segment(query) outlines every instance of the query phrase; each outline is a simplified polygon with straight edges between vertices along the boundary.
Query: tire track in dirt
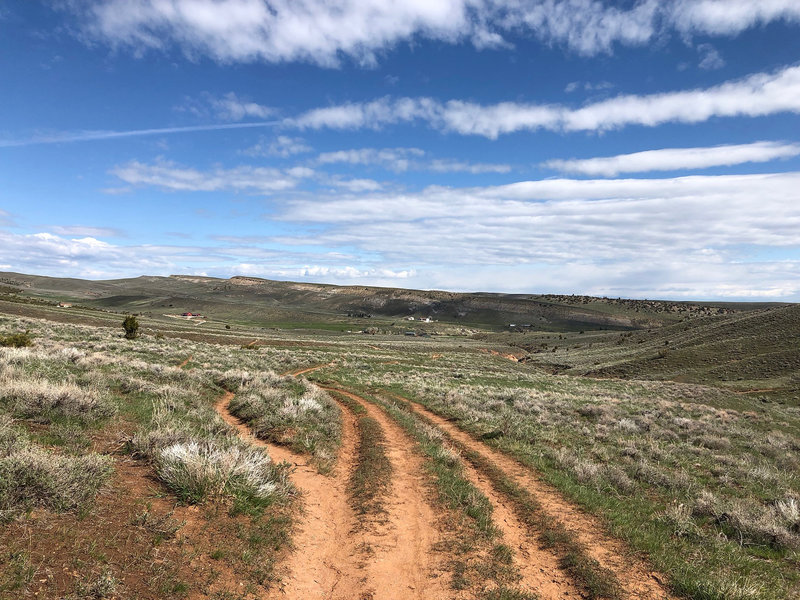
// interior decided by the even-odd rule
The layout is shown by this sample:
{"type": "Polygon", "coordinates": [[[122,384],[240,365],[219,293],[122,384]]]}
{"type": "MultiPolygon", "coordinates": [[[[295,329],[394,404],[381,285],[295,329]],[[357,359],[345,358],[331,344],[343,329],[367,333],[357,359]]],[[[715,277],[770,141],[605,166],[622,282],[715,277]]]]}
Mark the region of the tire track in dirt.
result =
{"type": "MultiPolygon", "coordinates": [[[[493,520],[502,533],[503,541],[514,550],[514,565],[519,571],[522,580],[516,585],[524,591],[536,593],[542,600],[555,600],[569,598],[581,598],[581,592],[574,584],[570,576],[559,567],[557,558],[550,552],[540,548],[524,524],[519,521],[514,512],[513,507],[503,496],[496,492],[490,481],[466,461],[462,461],[466,478],[488,498],[493,507],[493,520]]],[[[366,403],[365,408],[382,415],[382,411],[370,403],[366,403]]],[[[326,388],[333,391],[344,392],[335,388],[326,388]]],[[[381,423],[385,432],[388,428],[381,423]]],[[[347,393],[349,397],[354,398],[353,394],[347,393]]]]}
{"type": "Polygon", "coordinates": [[[516,585],[523,590],[536,593],[541,600],[554,600],[572,598],[581,598],[582,594],[569,575],[559,566],[557,557],[553,553],[541,548],[529,531],[528,527],[518,519],[510,502],[496,491],[489,479],[479,472],[467,461],[463,460],[464,472],[467,479],[488,498],[492,505],[494,522],[501,531],[504,542],[515,551],[514,566],[519,570],[522,580],[516,585]]]}
{"type": "Polygon", "coordinates": [[[298,370],[290,371],[283,373],[283,375],[290,375],[296,377],[330,366],[334,364],[333,362],[328,362],[330,363],[321,364],[309,367],[306,367],[298,370]]]}
{"type": "Polygon", "coordinates": [[[384,433],[386,454],[392,466],[392,478],[390,490],[385,496],[383,506],[385,513],[378,516],[363,535],[363,540],[373,549],[365,567],[369,588],[365,597],[377,600],[440,600],[453,597],[455,593],[449,588],[447,579],[434,566],[442,561],[442,555],[435,552],[434,547],[441,537],[437,514],[427,500],[428,492],[424,476],[423,459],[412,451],[414,444],[396,423],[374,404],[355,394],[344,389],[322,386],[325,390],[343,395],[362,406],[370,417],[378,423],[384,433]]]}
{"type": "Polygon", "coordinates": [[[508,456],[476,440],[452,422],[436,414],[420,404],[394,395],[390,396],[406,402],[416,412],[422,415],[465,447],[489,459],[511,478],[528,490],[541,505],[546,514],[561,521],[565,526],[587,550],[588,554],[602,565],[615,573],[619,580],[627,597],[645,600],[671,599],[676,598],[668,592],[664,583],[667,579],[662,575],[654,572],[619,541],[606,534],[603,526],[598,519],[584,512],[570,503],[556,490],[536,476],[531,470],[508,456]]]}
{"type": "Polygon", "coordinates": [[[358,551],[352,535],[355,523],[348,501],[346,486],[355,453],[355,422],[350,412],[342,409],[342,444],[332,476],[320,475],[307,459],[285,448],[264,442],[253,435],[249,428],[230,412],[228,406],[234,394],[227,391],[217,402],[215,408],[225,422],[236,428],[240,436],[254,445],[266,448],[275,462],[287,461],[295,466],[290,478],[303,495],[304,509],[293,537],[296,550],[289,561],[289,573],[284,579],[280,590],[269,597],[297,599],[353,600],[362,598],[364,573],[358,569],[358,551]]]}

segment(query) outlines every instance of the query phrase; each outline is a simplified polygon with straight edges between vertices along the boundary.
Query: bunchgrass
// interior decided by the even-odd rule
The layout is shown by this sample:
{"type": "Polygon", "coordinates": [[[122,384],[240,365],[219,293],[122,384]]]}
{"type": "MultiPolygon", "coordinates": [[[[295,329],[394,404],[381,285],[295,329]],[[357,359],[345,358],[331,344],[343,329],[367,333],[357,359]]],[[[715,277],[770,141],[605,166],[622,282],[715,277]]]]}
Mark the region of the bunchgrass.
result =
{"type": "Polygon", "coordinates": [[[320,472],[329,472],[335,462],[338,448],[341,441],[341,412],[335,402],[322,390],[304,379],[278,375],[268,370],[253,374],[238,372],[224,374],[218,382],[235,390],[236,394],[229,406],[230,411],[247,423],[256,436],[267,441],[287,446],[296,452],[310,455],[320,472]]]}

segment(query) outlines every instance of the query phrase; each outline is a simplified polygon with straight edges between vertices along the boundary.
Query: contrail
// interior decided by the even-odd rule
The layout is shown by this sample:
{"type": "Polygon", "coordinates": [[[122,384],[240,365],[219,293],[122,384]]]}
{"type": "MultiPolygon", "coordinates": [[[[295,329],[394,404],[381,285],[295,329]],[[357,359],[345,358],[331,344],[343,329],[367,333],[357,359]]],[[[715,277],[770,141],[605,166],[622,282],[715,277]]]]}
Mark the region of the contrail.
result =
{"type": "Polygon", "coordinates": [[[104,130],[92,131],[70,132],[46,136],[39,136],[26,139],[10,140],[0,140],[0,147],[17,147],[46,144],[68,143],[156,135],[207,131],[267,127],[278,125],[281,121],[264,121],[260,122],[174,127],[145,129],[125,131],[108,131],[104,130]]]}

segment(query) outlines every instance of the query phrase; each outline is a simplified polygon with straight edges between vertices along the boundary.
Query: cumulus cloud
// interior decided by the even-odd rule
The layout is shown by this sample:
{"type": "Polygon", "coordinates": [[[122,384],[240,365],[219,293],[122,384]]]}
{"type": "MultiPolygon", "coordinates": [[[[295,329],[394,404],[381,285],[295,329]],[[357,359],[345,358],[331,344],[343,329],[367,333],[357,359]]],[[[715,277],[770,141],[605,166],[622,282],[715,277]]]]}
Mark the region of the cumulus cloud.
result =
{"type": "Polygon", "coordinates": [[[715,117],[756,117],[785,112],[800,112],[800,66],[790,66],[773,73],[760,73],[707,88],[677,91],[645,95],[621,95],[575,108],[554,104],[546,105],[506,102],[490,105],[454,100],[443,103],[430,98],[385,98],[365,103],[354,103],[315,109],[283,122],[285,126],[316,129],[325,128],[339,129],[376,128],[399,123],[426,122],[437,129],[468,135],[479,135],[494,139],[502,134],[543,129],[555,131],[604,131],[635,125],[651,127],[671,122],[696,123],[715,117]]]}
{"type": "Polygon", "coordinates": [[[112,277],[124,274],[169,273],[174,254],[191,254],[193,250],[162,247],[130,246],[119,246],[90,237],[70,238],[49,233],[21,234],[0,231],[0,262],[9,264],[15,270],[22,272],[47,273],[64,276],[93,278],[112,277]]]}
{"type": "Polygon", "coordinates": [[[766,162],[800,155],[800,144],[766,141],[748,144],[687,148],[669,148],[605,157],[563,160],[556,159],[545,162],[541,166],[568,173],[576,173],[584,175],[613,177],[621,173],[634,173],[691,169],[700,169],[719,166],[729,166],[751,162],[766,162]]]}
{"type": "Polygon", "coordinates": [[[174,163],[163,161],[151,164],[132,161],[127,164],[115,167],[110,172],[126,183],[137,186],[149,185],[172,191],[227,191],[266,194],[293,188],[298,184],[297,180],[314,175],[313,170],[301,167],[284,171],[272,168],[244,166],[228,169],[217,168],[207,172],[179,166],[174,163]]]}
{"type": "Polygon", "coordinates": [[[600,0],[441,0],[436,2],[376,0],[357,2],[314,0],[223,0],[199,3],[193,0],[77,0],[67,4],[78,20],[80,33],[91,42],[99,40],[116,47],[130,48],[138,55],[147,50],[167,51],[175,46],[191,59],[206,55],[220,62],[278,62],[303,60],[326,66],[337,66],[344,55],[364,64],[374,64],[380,53],[401,42],[422,38],[451,43],[470,41],[479,49],[510,47],[509,35],[536,39],[546,44],[562,46],[583,55],[611,52],[615,45],[640,46],[673,31],[683,34],[735,35],[746,29],[778,20],[800,21],[800,7],[795,0],[639,0],[622,8],[619,3],[600,0]]]}

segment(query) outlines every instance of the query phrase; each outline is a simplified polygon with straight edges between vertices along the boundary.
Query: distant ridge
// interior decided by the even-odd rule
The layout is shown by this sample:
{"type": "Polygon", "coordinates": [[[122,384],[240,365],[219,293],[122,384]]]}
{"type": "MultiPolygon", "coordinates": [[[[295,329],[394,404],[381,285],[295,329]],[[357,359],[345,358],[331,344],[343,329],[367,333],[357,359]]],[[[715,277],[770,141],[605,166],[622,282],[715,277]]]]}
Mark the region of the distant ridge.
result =
{"type": "Polygon", "coordinates": [[[397,326],[405,320],[429,319],[433,322],[497,330],[513,329],[563,331],[610,329],[638,329],[656,327],[685,319],[720,314],[728,314],[779,305],[767,303],[719,303],[616,299],[585,296],[542,294],[506,294],[483,292],[458,292],[363,286],[342,286],[330,284],[270,280],[249,276],[236,276],[226,279],[197,275],[143,276],[132,278],[98,281],[0,272],[4,293],[36,298],[80,303],[87,306],[117,311],[155,314],[191,311],[217,318],[255,324],[293,326],[328,326],[367,319],[376,324],[397,326]]]}

